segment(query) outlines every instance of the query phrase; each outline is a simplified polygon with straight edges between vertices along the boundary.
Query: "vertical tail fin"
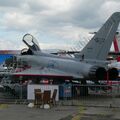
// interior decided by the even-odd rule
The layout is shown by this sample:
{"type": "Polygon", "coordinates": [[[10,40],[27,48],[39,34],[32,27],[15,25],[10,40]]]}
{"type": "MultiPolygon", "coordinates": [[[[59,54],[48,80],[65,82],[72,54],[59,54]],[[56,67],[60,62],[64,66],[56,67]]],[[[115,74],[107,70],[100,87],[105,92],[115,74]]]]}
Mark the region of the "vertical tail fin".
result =
{"type": "Polygon", "coordinates": [[[115,35],[117,29],[120,21],[120,12],[116,12],[111,15],[111,16],[101,28],[88,43],[83,49],[80,54],[80,55],[84,55],[84,59],[89,59],[102,60],[106,60],[106,58],[110,49],[111,45],[115,35]]]}

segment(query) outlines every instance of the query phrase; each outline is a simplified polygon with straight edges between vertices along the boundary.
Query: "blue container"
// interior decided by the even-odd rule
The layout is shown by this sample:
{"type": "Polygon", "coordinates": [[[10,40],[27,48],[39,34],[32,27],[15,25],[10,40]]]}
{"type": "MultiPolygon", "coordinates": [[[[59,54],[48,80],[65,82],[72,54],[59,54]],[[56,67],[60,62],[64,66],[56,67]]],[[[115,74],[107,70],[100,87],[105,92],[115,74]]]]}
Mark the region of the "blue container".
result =
{"type": "Polygon", "coordinates": [[[64,84],[59,86],[59,97],[62,98],[71,98],[72,96],[72,88],[71,90],[72,87],[70,83],[68,84],[64,84]]]}

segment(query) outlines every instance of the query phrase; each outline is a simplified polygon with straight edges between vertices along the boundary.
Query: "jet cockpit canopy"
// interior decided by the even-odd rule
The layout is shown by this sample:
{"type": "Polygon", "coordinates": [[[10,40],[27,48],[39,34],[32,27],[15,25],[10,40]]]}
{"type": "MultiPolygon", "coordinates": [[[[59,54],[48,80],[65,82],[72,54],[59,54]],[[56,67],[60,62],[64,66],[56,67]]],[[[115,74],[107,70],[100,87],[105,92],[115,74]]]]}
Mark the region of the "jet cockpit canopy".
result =
{"type": "Polygon", "coordinates": [[[39,45],[39,44],[35,38],[30,34],[25,34],[23,37],[23,41],[28,47],[32,52],[37,51],[41,51],[39,45]]]}

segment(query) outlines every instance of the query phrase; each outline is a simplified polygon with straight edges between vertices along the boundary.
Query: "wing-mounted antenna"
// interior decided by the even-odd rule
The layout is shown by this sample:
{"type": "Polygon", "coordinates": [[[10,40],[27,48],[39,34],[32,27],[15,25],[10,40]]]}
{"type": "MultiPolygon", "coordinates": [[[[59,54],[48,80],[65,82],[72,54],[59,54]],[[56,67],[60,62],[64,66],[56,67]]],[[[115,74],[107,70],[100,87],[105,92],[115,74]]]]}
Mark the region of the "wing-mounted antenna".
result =
{"type": "Polygon", "coordinates": [[[39,48],[39,44],[35,38],[30,34],[25,34],[23,37],[23,41],[28,47],[32,52],[37,51],[41,51],[40,46],[39,48]]]}

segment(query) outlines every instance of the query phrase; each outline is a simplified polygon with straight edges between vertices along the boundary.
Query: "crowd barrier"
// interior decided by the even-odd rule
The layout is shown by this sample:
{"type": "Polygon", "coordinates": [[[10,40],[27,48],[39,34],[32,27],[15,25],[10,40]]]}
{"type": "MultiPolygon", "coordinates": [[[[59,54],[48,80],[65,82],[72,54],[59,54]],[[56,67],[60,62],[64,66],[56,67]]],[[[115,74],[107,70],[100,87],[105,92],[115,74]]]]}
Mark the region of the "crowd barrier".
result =
{"type": "MultiPolygon", "coordinates": [[[[71,84],[61,84],[60,83],[58,92],[59,100],[57,103],[63,105],[80,105],[93,106],[97,106],[116,107],[120,107],[120,84],[108,85],[89,85],[71,84]]],[[[3,101],[1,102],[8,101],[6,102],[13,100],[13,102],[20,101],[27,101],[27,92],[25,88],[21,85],[19,85],[19,88],[16,94],[14,90],[13,91],[8,88],[0,91],[0,102],[3,101]]]]}

